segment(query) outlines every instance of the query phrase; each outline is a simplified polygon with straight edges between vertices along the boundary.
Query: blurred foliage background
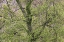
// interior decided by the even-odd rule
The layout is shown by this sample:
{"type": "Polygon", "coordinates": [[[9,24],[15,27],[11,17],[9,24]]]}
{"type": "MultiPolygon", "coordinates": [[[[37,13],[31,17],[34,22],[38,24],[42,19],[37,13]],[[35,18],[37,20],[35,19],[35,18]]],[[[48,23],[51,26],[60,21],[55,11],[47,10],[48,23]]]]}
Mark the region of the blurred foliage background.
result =
{"type": "MultiPolygon", "coordinates": [[[[26,21],[26,17],[24,16],[22,11],[19,6],[16,0],[0,0],[0,42],[64,42],[64,0],[33,0],[33,2],[31,4],[30,11],[31,9],[32,20],[31,24],[32,28],[32,32],[35,34],[31,35],[33,34],[30,34],[30,37],[27,32],[28,29],[26,21]],[[41,33],[40,34],[40,35],[37,34],[41,33]],[[33,35],[34,37],[35,38],[32,37],[33,35]],[[30,40],[33,39],[33,41],[30,40]],[[35,39],[36,38],[38,39],[35,39]]],[[[26,8],[27,2],[29,0],[19,0],[23,8],[26,8]]]]}

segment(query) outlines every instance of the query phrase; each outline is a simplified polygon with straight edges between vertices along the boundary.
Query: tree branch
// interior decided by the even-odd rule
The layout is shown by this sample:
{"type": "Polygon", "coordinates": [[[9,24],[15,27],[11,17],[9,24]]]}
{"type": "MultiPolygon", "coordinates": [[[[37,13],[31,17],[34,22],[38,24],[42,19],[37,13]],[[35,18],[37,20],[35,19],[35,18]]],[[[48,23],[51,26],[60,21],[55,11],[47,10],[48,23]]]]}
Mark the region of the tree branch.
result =
{"type": "Polygon", "coordinates": [[[23,13],[24,17],[26,17],[26,12],[24,6],[23,8],[19,0],[16,0],[17,3],[23,13]]]}

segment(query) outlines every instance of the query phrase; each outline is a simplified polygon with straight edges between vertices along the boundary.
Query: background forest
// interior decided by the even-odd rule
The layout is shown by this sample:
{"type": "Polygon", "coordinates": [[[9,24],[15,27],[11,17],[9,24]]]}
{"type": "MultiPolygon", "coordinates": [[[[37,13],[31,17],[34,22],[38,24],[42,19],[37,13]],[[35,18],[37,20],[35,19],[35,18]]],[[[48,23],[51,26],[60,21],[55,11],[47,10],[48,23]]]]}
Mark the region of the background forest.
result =
{"type": "Polygon", "coordinates": [[[64,0],[0,0],[0,42],[64,42],[64,0]]]}

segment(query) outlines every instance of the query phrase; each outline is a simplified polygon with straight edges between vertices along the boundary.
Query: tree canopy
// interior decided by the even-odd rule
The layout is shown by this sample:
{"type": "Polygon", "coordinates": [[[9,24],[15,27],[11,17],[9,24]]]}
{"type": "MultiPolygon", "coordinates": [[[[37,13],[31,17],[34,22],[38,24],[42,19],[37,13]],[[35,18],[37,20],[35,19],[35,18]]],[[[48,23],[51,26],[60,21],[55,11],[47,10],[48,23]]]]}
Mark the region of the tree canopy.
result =
{"type": "Polygon", "coordinates": [[[64,10],[63,5],[64,7],[64,1],[62,0],[0,0],[0,42],[64,42],[64,10]]]}

